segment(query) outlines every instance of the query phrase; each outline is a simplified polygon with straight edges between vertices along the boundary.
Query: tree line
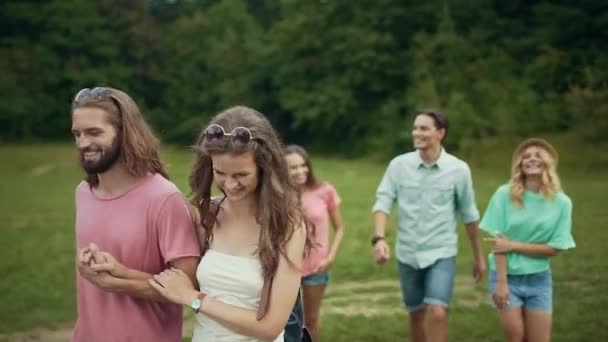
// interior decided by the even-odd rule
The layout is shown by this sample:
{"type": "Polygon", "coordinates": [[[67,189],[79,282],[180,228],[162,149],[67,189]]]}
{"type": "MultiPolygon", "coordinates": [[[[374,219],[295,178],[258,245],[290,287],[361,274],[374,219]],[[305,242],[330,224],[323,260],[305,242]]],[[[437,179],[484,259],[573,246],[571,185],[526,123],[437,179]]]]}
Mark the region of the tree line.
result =
{"type": "Polygon", "coordinates": [[[446,112],[451,123],[447,144],[458,149],[485,137],[574,130],[587,140],[606,140],[608,131],[608,3],[599,1],[564,1],[432,0],[428,1],[356,0],[130,0],[4,0],[0,6],[0,140],[65,139],[69,136],[69,107],[72,96],[80,88],[107,84],[132,94],[164,141],[190,145],[204,122],[217,111],[236,104],[250,105],[267,115],[286,140],[319,149],[350,154],[378,151],[394,152],[410,142],[409,122],[416,109],[437,108],[446,112]]]}

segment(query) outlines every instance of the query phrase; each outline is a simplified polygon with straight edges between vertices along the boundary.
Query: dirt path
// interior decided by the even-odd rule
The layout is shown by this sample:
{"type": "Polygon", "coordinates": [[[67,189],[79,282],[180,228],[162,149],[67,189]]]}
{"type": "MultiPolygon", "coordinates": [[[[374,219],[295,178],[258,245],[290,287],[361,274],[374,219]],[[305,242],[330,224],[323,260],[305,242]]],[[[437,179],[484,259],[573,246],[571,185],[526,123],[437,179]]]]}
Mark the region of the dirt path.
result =
{"type": "MultiPolygon", "coordinates": [[[[401,314],[406,315],[401,303],[401,293],[397,280],[379,280],[376,281],[332,283],[328,289],[322,310],[324,315],[332,315],[349,316],[362,315],[368,317],[388,316],[401,314]],[[366,296],[361,296],[360,292],[365,292],[366,296]]],[[[36,328],[29,331],[6,335],[0,335],[0,341],[13,342],[61,342],[68,341],[71,336],[73,324],[64,324],[56,329],[36,328]]],[[[473,281],[468,277],[457,276],[453,301],[455,305],[469,307],[478,307],[484,304],[486,300],[486,295],[474,290],[473,281]]],[[[184,323],[183,336],[190,336],[192,332],[192,316],[188,315],[184,323]]]]}

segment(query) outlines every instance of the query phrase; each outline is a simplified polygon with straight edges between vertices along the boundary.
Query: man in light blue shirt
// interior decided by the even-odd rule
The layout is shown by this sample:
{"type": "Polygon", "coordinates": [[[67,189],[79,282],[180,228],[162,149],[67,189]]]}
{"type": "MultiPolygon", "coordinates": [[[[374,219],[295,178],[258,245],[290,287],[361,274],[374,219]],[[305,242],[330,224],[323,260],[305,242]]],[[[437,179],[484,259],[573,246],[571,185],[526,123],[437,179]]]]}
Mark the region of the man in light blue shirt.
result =
{"type": "Polygon", "coordinates": [[[470,169],[465,162],[447,153],[442,146],[448,130],[447,118],[440,112],[424,111],[417,114],[413,126],[413,141],[416,151],[399,155],[391,161],[377,190],[377,200],[372,210],[374,214],[374,235],[372,240],[375,262],[382,265],[390,258],[390,249],[385,239],[386,225],[394,201],[398,202],[398,228],[396,251],[405,306],[409,313],[409,330],[412,341],[447,341],[447,309],[452,294],[455,271],[455,259],[457,252],[457,215],[462,216],[474,255],[473,277],[480,282],[486,269],[478,231],[479,213],[476,207],[470,169]],[[424,328],[428,316],[429,330],[424,328]]]}

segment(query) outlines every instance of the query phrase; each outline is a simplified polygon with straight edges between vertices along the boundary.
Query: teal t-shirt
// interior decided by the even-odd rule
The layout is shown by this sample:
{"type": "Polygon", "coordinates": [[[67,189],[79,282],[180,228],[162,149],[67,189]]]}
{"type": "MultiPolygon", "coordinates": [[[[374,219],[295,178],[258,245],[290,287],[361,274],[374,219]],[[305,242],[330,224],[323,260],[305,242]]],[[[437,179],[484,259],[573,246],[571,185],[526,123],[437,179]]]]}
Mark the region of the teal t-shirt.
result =
{"type": "MultiPolygon", "coordinates": [[[[571,233],[572,202],[566,194],[560,192],[552,199],[545,199],[541,194],[530,191],[525,191],[523,197],[523,207],[519,208],[512,201],[510,197],[510,185],[506,184],[498,188],[492,197],[480,223],[480,228],[493,236],[499,233],[505,236],[510,240],[527,243],[536,243],[547,244],[558,250],[564,250],[575,247],[575,243],[571,233]]],[[[520,275],[541,272],[550,269],[550,257],[535,257],[513,252],[507,254],[507,274],[520,275]]],[[[490,252],[489,259],[490,270],[495,270],[494,254],[490,252]]]]}

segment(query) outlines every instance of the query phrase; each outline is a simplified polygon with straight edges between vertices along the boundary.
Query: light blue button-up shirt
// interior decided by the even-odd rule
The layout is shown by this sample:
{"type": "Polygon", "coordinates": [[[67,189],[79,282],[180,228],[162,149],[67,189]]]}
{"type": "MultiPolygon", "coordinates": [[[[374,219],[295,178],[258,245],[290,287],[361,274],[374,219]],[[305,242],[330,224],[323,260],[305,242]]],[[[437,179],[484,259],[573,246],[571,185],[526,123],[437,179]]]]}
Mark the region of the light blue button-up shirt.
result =
{"type": "Polygon", "coordinates": [[[416,268],[426,268],[439,259],[455,256],[458,248],[457,221],[457,213],[462,215],[464,223],[478,222],[480,215],[475,203],[473,184],[470,169],[465,162],[442,150],[439,157],[433,165],[425,164],[418,151],[411,152],[395,157],[390,163],[377,190],[377,200],[371,212],[381,211],[389,215],[394,201],[398,202],[398,232],[395,250],[398,261],[416,268]]]}

